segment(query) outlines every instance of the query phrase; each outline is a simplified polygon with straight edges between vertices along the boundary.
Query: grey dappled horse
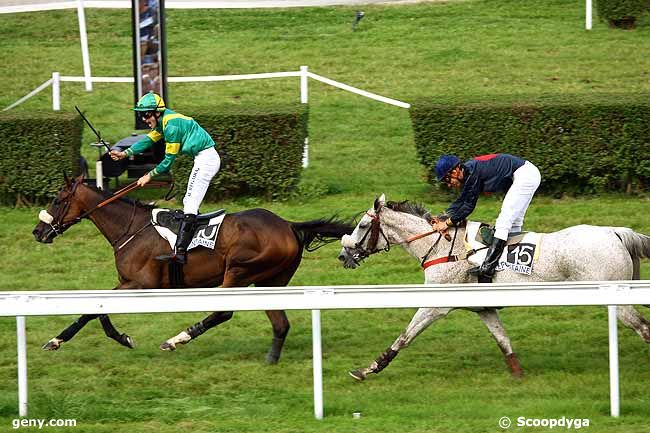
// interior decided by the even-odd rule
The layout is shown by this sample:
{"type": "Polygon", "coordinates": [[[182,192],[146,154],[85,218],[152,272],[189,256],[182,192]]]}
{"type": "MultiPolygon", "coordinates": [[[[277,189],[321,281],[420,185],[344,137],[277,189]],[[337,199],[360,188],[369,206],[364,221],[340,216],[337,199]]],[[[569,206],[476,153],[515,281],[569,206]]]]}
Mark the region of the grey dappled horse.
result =
{"type": "MultiPolygon", "coordinates": [[[[542,248],[529,276],[506,269],[495,274],[494,281],[499,283],[518,282],[607,280],[639,279],[640,258],[650,257],[650,237],[633,231],[629,228],[579,225],[544,235],[542,248]]],[[[383,250],[387,251],[391,245],[400,245],[409,253],[422,262],[463,254],[465,250],[463,239],[465,234],[465,227],[450,228],[451,235],[456,230],[454,243],[451,236],[417,236],[431,232],[431,215],[421,206],[405,202],[387,202],[383,194],[361,219],[352,234],[344,236],[341,242],[343,246],[339,258],[346,268],[356,268],[363,259],[370,255],[383,250]]],[[[425,329],[434,322],[450,313],[456,308],[419,308],[409,324],[389,348],[367,367],[350,372],[355,379],[364,380],[369,373],[378,373],[386,367],[402,348],[406,347],[425,329]]],[[[472,308],[480,317],[496,341],[504,356],[513,376],[520,377],[523,373],[521,366],[495,308],[472,308]]],[[[468,275],[467,270],[474,266],[466,260],[442,263],[425,268],[425,283],[477,283],[476,277],[468,275]]],[[[618,317],[624,325],[635,330],[645,342],[650,343],[650,324],[633,306],[619,306],[618,317]]]]}

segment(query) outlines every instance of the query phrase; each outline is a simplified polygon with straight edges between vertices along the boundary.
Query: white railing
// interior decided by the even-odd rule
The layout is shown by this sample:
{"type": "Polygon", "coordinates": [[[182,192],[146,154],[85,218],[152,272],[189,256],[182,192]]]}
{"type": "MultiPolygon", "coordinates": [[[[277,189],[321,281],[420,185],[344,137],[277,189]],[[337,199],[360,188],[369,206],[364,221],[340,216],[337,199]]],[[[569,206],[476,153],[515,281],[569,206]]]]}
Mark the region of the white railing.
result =
{"type": "MultiPolygon", "coordinates": [[[[204,82],[230,81],[293,77],[301,77],[300,87],[301,103],[308,103],[308,93],[307,78],[311,78],[324,83],[374,100],[404,108],[410,108],[410,104],[370,92],[309,72],[307,66],[301,66],[299,71],[279,72],[232,75],[212,76],[168,77],[168,82],[173,83],[204,82]]],[[[48,86],[52,84],[52,106],[55,111],[60,110],[60,82],[86,82],[88,78],[79,76],[63,76],[58,72],[52,72],[52,78],[44,82],[33,91],[2,110],[5,111],[15,107],[33,96],[48,86]]],[[[90,77],[90,81],[96,83],[134,83],[134,77],[90,77]]]]}
{"type": "MultiPolygon", "coordinates": [[[[411,104],[370,92],[309,72],[307,66],[301,66],[299,71],[231,75],[215,76],[167,77],[169,83],[208,82],[231,81],[275,78],[300,77],[300,101],[304,104],[308,104],[308,78],[310,78],[355,94],[384,103],[409,109],[411,104]]],[[[61,108],[61,82],[85,82],[87,90],[92,88],[92,83],[134,83],[134,77],[111,77],[63,76],[58,72],[53,72],[51,78],[23,97],[3,109],[5,111],[12,109],[29,99],[51,85],[52,89],[52,109],[58,112],[61,108]]],[[[307,169],[309,162],[309,140],[306,136],[304,145],[302,166],[307,169]]],[[[101,171],[101,161],[98,161],[97,171],[101,171]]],[[[99,183],[102,179],[97,176],[99,183]]],[[[98,187],[103,188],[100,183],[98,187]]]]}
{"type": "Polygon", "coordinates": [[[0,292],[0,316],[17,316],[19,404],[20,416],[27,416],[27,385],[25,335],[25,316],[83,314],[97,314],[265,310],[312,310],[313,361],[314,379],[314,412],[317,420],[323,417],[320,309],[333,309],[432,307],[458,307],[567,306],[598,305],[609,306],[610,382],[610,395],[611,415],[616,417],[620,414],[616,309],[615,305],[650,304],[650,281],[612,281],[608,282],[580,282],[523,284],[409,285],[347,286],[314,286],[296,287],[159,290],[90,291],[0,292]]]}

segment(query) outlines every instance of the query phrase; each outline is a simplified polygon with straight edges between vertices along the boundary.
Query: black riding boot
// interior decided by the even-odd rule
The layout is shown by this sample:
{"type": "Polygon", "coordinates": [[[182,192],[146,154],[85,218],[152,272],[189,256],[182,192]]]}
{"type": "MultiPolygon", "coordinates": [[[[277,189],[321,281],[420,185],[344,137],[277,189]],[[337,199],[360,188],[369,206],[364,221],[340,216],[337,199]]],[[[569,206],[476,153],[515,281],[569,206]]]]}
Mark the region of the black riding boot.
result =
{"type": "Polygon", "coordinates": [[[507,243],[507,241],[499,239],[495,237],[492,242],[487,252],[486,257],[481,266],[474,267],[467,272],[471,274],[478,275],[480,281],[486,279],[490,279],[493,277],[501,255],[507,243]]]}
{"type": "Polygon", "coordinates": [[[183,221],[181,223],[178,234],[174,250],[171,254],[163,255],[156,257],[156,259],[164,261],[173,261],[182,264],[187,264],[187,249],[192,240],[195,229],[197,216],[193,214],[185,214],[183,221]]]}

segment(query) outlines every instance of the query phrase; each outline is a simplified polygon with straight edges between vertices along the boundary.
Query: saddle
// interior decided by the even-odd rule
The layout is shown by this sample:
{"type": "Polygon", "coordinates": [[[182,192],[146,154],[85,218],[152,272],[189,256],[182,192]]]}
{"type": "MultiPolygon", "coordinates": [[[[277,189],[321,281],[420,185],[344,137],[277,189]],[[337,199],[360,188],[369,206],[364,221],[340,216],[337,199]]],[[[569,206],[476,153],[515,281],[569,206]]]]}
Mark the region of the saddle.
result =
{"type": "MultiPolygon", "coordinates": [[[[198,246],[214,249],[218,232],[226,212],[225,208],[208,213],[197,215],[196,227],[192,241],[188,247],[188,251],[198,246]]],[[[184,213],[180,210],[153,209],[151,219],[153,225],[161,236],[169,242],[172,249],[174,248],[181,222],[184,217],[184,213]]]]}
{"type": "MultiPolygon", "coordinates": [[[[479,223],[480,225],[477,232],[474,240],[484,245],[485,246],[489,246],[492,242],[494,238],[495,229],[488,224],[484,223],[479,223]]],[[[520,243],[529,232],[523,231],[525,232],[508,233],[507,245],[512,245],[520,243]]]]}
{"type": "MultiPolygon", "coordinates": [[[[539,255],[542,237],[542,234],[533,232],[510,233],[502,255],[496,268],[497,272],[505,269],[509,269],[515,272],[529,275],[531,274],[533,265],[539,255]]],[[[480,266],[485,259],[489,245],[491,244],[494,236],[494,229],[486,223],[468,221],[466,228],[466,232],[464,241],[467,252],[467,260],[475,266],[480,266]]]]}

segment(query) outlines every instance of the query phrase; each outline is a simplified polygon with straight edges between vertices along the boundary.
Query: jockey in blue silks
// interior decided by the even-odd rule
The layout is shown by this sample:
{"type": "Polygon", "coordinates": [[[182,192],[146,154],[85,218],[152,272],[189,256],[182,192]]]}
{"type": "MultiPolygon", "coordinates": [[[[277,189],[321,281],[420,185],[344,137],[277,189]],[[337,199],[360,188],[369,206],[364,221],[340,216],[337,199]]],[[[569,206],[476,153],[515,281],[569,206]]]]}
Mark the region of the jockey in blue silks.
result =
{"type": "Polygon", "coordinates": [[[507,243],[509,233],[521,232],[526,211],[541,181],[541,176],[537,167],[530,162],[513,155],[503,153],[478,156],[463,163],[456,155],[442,155],[436,163],[436,178],[450,187],[460,189],[460,196],[444,211],[447,218],[434,224],[434,229],[442,232],[466,219],[474,210],[480,193],[506,192],[495,226],[494,238],[487,252],[486,258],[482,265],[469,270],[469,273],[479,275],[479,281],[492,278],[501,255],[507,243]]]}

